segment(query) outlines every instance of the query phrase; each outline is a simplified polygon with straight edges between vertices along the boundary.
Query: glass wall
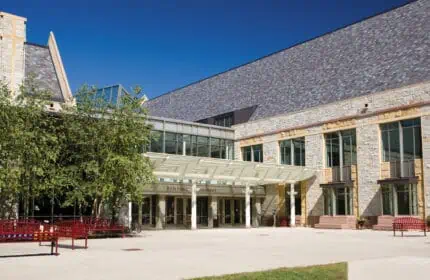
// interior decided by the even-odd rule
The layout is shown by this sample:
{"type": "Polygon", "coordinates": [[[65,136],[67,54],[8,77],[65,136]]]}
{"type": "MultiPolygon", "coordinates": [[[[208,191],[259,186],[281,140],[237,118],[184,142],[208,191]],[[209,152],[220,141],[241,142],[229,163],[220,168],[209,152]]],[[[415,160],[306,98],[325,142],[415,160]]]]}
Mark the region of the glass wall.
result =
{"type": "Polygon", "coordinates": [[[306,138],[302,137],[301,138],[291,139],[280,141],[281,164],[301,166],[305,166],[305,139],[306,138]]]}
{"type": "Polygon", "coordinates": [[[151,152],[174,154],[183,155],[185,150],[185,155],[205,157],[209,157],[227,159],[233,159],[233,154],[234,146],[232,140],[191,135],[169,132],[165,132],[153,130],[151,133],[151,138],[150,145],[147,150],[151,152]]]}
{"type": "Polygon", "coordinates": [[[417,190],[417,184],[385,184],[381,186],[382,197],[383,215],[418,215],[417,190]]]}
{"type": "Polygon", "coordinates": [[[263,162],[263,148],[262,144],[258,144],[260,145],[255,145],[244,147],[242,149],[242,157],[243,161],[263,162]]]}
{"type": "Polygon", "coordinates": [[[411,160],[422,157],[421,129],[420,124],[420,120],[418,117],[417,119],[407,120],[385,124],[381,124],[382,152],[383,153],[382,157],[384,162],[393,162],[401,160],[401,153],[405,161],[411,160]]]}
{"type": "Polygon", "coordinates": [[[340,166],[340,155],[341,151],[340,146],[341,145],[343,153],[342,152],[343,160],[343,165],[346,166],[355,165],[357,160],[356,139],[356,133],[355,129],[325,134],[326,154],[326,166],[331,167],[340,166]]]}

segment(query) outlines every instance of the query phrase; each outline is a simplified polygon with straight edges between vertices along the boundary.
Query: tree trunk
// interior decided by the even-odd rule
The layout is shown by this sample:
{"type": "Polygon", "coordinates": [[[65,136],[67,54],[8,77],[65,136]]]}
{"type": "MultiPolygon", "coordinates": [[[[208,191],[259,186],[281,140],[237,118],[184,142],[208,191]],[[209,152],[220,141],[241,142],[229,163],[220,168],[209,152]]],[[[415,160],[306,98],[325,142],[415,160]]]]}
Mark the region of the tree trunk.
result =
{"type": "Polygon", "coordinates": [[[142,229],[142,211],[143,205],[141,201],[138,204],[138,231],[139,233],[142,229]]]}

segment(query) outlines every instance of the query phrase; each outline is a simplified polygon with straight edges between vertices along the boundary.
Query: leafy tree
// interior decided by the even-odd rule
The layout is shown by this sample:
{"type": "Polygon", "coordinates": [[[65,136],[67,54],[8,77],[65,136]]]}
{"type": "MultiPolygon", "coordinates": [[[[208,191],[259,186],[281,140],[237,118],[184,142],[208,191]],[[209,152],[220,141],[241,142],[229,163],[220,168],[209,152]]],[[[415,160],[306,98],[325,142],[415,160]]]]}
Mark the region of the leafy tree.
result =
{"type": "Polygon", "coordinates": [[[96,89],[84,85],[77,94],[78,105],[69,109],[63,117],[64,121],[65,137],[68,149],[63,155],[63,172],[70,175],[70,190],[67,194],[67,204],[77,201],[80,207],[91,205],[95,216],[100,216],[104,209],[109,209],[112,220],[116,219],[120,207],[127,200],[132,200],[138,202],[143,199],[143,190],[146,185],[153,182],[152,167],[148,159],[142,156],[142,147],[148,145],[151,126],[146,123],[146,112],[137,98],[140,91],[136,90],[132,95],[123,96],[118,104],[107,103],[101,98],[97,98],[96,89]]]}
{"type": "MultiPolygon", "coordinates": [[[[0,104],[1,108],[0,123],[1,136],[0,141],[0,166],[2,197],[5,201],[2,205],[9,207],[8,214],[12,211],[11,207],[17,203],[19,194],[24,207],[24,217],[28,217],[30,213],[30,203],[53,187],[57,186],[55,169],[58,156],[61,149],[60,144],[61,135],[56,132],[59,128],[57,124],[59,118],[47,112],[46,108],[50,103],[50,95],[48,91],[38,89],[30,78],[20,89],[17,95],[13,97],[5,84],[0,85],[0,104]]],[[[6,214],[5,210],[2,216],[6,214]]]]}

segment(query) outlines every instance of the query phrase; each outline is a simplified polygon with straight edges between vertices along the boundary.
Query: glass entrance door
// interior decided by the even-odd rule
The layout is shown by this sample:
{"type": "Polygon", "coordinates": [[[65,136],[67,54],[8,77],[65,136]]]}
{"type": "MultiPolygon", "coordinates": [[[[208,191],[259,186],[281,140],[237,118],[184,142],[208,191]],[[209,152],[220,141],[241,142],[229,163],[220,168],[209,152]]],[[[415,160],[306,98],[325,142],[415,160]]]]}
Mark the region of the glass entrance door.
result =
{"type": "Polygon", "coordinates": [[[175,198],[171,196],[168,196],[166,199],[166,224],[170,225],[173,224],[174,224],[174,220],[175,202],[175,198]]]}
{"type": "Polygon", "coordinates": [[[208,224],[208,198],[206,197],[200,197],[198,198],[197,199],[197,224],[207,226],[208,224]]]}
{"type": "Polygon", "coordinates": [[[224,199],[224,206],[225,224],[232,224],[231,205],[231,200],[227,199],[224,199]]]}
{"type": "Polygon", "coordinates": [[[184,218],[183,214],[184,206],[183,204],[184,200],[183,198],[176,198],[176,224],[179,225],[183,225],[184,223],[184,218]]]}
{"type": "Polygon", "coordinates": [[[383,215],[417,215],[418,211],[417,194],[417,184],[386,184],[381,186],[383,215]]]}

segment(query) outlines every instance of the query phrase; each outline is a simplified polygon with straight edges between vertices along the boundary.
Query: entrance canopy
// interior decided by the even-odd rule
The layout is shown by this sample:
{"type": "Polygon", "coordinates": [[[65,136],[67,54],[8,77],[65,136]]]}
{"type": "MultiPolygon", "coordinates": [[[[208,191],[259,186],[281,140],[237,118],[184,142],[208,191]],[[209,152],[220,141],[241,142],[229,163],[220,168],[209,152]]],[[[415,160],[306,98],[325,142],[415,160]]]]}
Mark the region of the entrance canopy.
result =
{"type": "Polygon", "coordinates": [[[230,182],[236,185],[258,185],[279,184],[294,183],[308,179],[315,175],[315,171],[301,166],[293,166],[264,163],[231,160],[201,157],[176,155],[157,153],[146,153],[144,156],[148,157],[152,163],[154,168],[154,175],[159,178],[181,180],[194,180],[199,181],[204,180],[222,182],[230,182]]]}

